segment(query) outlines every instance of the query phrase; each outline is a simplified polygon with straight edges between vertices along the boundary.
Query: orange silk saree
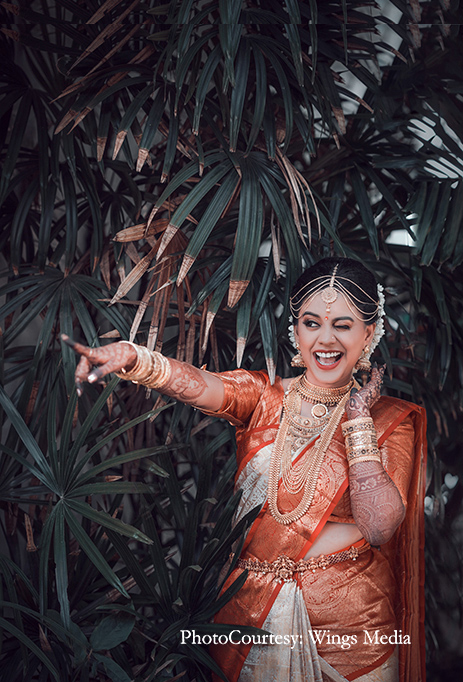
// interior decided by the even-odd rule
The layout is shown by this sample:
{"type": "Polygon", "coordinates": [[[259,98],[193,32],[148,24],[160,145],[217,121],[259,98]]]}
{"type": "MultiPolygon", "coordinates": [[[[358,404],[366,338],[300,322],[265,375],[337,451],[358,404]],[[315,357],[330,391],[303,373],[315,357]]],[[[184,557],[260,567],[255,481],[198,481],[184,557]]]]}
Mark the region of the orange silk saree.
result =
{"type": "MultiPolygon", "coordinates": [[[[273,575],[250,571],[243,588],[216,614],[215,623],[238,624],[234,642],[211,647],[211,654],[231,682],[301,680],[339,680],[421,682],[425,679],[424,656],[424,588],[423,541],[424,533],[425,415],[420,406],[383,396],[372,409],[383,465],[399,491],[407,511],[405,519],[389,543],[362,553],[356,561],[344,561],[322,570],[304,573],[291,583],[278,583],[273,575]],[[270,646],[239,641],[239,625],[249,625],[280,633],[282,643],[270,646]]],[[[225,400],[217,414],[236,426],[238,469],[235,488],[243,491],[237,519],[259,504],[264,505],[247,535],[241,558],[272,562],[283,554],[296,561],[304,557],[327,522],[353,523],[348,488],[348,468],[340,426],[326,454],[312,504],[305,516],[288,526],[278,524],[269,512],[267,500],[268,469],[273,443],[278,429],[283,397],[283,387],[280,379],[271,387],[266,373],[239,371],[218,374],[225,385],[225,400]]],[[[281,511],[289,512],[300,500],[280,486],[278,504],[281,511]]],[[[243,569],[235,568],[224,586],[225,591],[243,569]]],[[[304,457],[313,446],[313,442],[301,448],[296,457],[304,457]]]]}

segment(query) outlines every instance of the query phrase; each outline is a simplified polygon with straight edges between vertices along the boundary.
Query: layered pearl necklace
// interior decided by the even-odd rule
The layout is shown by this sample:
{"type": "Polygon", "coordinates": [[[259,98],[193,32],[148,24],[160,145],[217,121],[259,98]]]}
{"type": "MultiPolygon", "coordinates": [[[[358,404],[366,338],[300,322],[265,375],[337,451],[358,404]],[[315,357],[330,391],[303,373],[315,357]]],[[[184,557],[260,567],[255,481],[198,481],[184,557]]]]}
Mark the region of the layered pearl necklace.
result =
{"type": "Polygon", "coordinates": [[[283,411],[280,426],[275,440],[270,463],[268,491],[268,496],[270,512],[277,522],[287,525],[301,518],[308,510],[312,501],[325,454],[342,418],[351,389],[360,386],[353,380],[343,387],[331,388],[323,388],[310,384],[304,374],[292,381],[283,401],[283,411]],[[302,499],[295,509],[286,514],[280,513],[277,502],[279,478],[281,477],[286,490],[293,495],[304,489],[302,499]],[[320,435],[318,442],[296,465],[291,464],[294,445],[300,445],[305,436],[307,444],[318,435],[320,435]],[[315,421],[305,420],[301,424],[300,420],[302,399],[314,404],[311,411],[315,421]],[[335,408],[330,414],[327,406],[335,406],[335,408]]]}

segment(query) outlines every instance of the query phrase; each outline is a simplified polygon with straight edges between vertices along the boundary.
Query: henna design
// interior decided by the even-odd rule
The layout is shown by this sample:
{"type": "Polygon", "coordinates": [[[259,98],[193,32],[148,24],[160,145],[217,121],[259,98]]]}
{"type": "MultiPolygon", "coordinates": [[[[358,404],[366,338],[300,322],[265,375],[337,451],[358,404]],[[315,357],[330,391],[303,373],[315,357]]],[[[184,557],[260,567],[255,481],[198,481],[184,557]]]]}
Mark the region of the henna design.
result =
{"type": "Polygon", "coordinates": [[[379,368],[376,366],[373,367],[370,380],[365,386],[355,393],[352,393],[346,405],[346,413],[349,420],[361,417],[371,417],[370,412],[371,408],[377,401],[380,397],[381,387],[386,366],[384,365],[379,368]]]}
{"type": "Polygon", "coordinates": [[[172,373],[166,385],[162,388],[161,392],[166,395],[173,397],[183,402],[194,404],[204,393],[209,388],[202,371],[190,365],[173,360],[170,360],[172,368],[172,373]]]}
{"type": "Polygon", "coordinates": [[[367,541],[374,545],[381,545],[388,541],[405,517],[405,508],[397,488],[379,462],[359,462],[352,465],[349,472],[350,486],[350,495],[352,511],[357,526],[367,541]]]}
{"type": "Polygon", "coordinates": [[[61,337],[64,342],[75,350],[81,356],[75,372],[75,383],[78,396],[82,396],[82,384],[85,382],[93,383],[98,381],[107,374],[120,371],[122,369],[130,370],[134,366],[137,357],[135,349],[129,344],[123,342],[111,343],[105,346],[95,348],[91,348],[76,342],[71,339],[66,335],[62,333],[61,337]]]}
{"type": "MultiPolygon", "coordinates": [[[[172,369],[171,375],[161,392],[166,395],[200,408],[214,411],[219,409],[223,401],[224,391],[222,381],[214,375],[177,360],[169,359],[172,369]]],[[[137,360],[137,351],[131,344],[122,342],[113,343],[97,348],[91,348],[75,342],[63,333],[62,340],[81,355],[75,374],[75,381],[78,396],[82,396],[82,384],[86,381],[92,383],[98,381],[107,374],[113,372],[118,372],[122,369],[129,371],[133,368],[137,360]]]]}

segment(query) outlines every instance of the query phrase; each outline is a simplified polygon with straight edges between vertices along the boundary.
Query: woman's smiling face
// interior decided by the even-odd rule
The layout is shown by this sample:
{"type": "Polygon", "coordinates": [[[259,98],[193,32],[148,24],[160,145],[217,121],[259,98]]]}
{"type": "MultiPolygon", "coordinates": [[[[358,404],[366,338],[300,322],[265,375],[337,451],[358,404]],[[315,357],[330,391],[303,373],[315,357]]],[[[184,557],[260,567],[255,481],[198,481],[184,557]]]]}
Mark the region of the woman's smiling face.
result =
{"type": "Polygon", "coordinates": [[[300,351],[306,365],[306,376],[309,382],[318,386],[333,387],[346,385],[350,381],[356,363],[365,347],[370,344],[374,333],[375,323],[367,325],[353,314],[342,295],[338,294],[337,299],[330,305],[330,312],[325,311],[327,307],[321,298],[321,294],[317,294],[304,303],[300,311],[298,322],[295,326],[295,338],[300,347],[300,351]]]}

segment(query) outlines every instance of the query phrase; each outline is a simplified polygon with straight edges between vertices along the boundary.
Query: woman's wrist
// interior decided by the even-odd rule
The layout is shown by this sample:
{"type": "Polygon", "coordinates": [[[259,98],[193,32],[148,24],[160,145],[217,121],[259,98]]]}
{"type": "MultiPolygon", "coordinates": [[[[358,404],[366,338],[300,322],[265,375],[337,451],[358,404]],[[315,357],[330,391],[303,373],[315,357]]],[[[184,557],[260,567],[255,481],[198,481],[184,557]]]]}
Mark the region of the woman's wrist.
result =
{"type": "Polygon", "coordinates": [[[351,408],[347,403],[346,408],[346,416],[349,421],[356,419],[362,418],[366,419],[371,418],[371,414],[370,409],[363,405],[361,408],[351,408]]]}
{"type": "Polygon", "coordinates": [[[151,351],[144,346],[140,346],[128,341],[123,342],[132,346],[136,352],[136,360],[116,374],[119,377],[137,384],[143,384],[144,386],[158,390],[162,389],[167,383],[171,374],[171,367],[169,361],[160,353],[156,351],[151,351]]]}
{"type": "Polygon", "coordinates": [[[381,459],[377,441],[376,429],[372,417],[367,417],[362,415],[343,423],[342,426],[342,432],[345,439],[346,455],[349,467],[358,462],[375,461],[381,463],[381,459]]]}

